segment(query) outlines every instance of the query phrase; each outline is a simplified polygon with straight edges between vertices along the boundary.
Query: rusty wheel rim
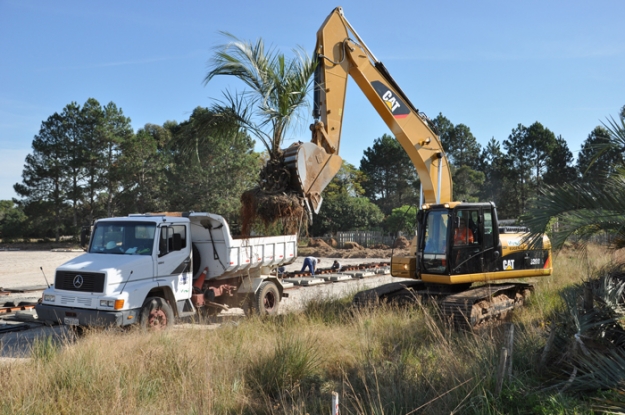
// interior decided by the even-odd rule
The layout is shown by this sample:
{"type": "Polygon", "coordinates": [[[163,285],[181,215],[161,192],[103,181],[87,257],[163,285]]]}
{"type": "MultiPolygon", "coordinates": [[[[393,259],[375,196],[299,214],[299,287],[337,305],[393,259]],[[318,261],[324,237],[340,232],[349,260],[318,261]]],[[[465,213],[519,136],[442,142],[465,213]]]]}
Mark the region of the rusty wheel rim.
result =
{"type": "Polygon", "coordinates": [[[275,306],[275,297],[273,293],[272,292],[268,292],[265,296],[263,302],[264,306],[267,311],[271,311],[275,306]]]}
{"type": "Polygon", "coordinates": [[[151,309],[148,318],[148,326],[153,329],[161,329],[167,325],[167,317],[165,313],[162,309],[151,309]]]}

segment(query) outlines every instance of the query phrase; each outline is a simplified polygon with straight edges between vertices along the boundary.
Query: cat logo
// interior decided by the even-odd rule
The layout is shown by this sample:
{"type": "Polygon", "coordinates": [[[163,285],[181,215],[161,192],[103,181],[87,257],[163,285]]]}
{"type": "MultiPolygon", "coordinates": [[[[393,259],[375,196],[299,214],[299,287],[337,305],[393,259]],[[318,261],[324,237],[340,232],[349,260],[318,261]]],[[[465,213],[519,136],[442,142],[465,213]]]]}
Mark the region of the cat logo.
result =
{"type": "Polygon", "coordinates": [[[373,81],[371,84],[376,92],[384,102],[391,112],[395,118],[405,118],[411,112],[405,104],[396,94],[380,81],[373,81]]]}
{"type": "Polygon", "coordinates": [[[503,269],[506,270],[514,270],[514,261],[516,260],[503,260],[503,269]]]}
{"type": "Polygon", "coordinates": [[[382,98],[391,111],[392,112],[396,111],[395,110],[401,106],[401,105],[395,98],[390,90],[387,91],[387,92],[383,94],[382,98]]]}

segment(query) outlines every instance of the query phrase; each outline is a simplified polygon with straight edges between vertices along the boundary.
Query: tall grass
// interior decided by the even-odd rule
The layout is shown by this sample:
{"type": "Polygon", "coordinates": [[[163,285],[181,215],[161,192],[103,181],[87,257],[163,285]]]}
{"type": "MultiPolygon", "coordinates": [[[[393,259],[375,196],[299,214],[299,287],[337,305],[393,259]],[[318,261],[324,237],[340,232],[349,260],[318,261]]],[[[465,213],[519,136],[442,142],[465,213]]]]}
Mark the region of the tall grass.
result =
{"type": "Polygon", "coordinates": [[[503,325],[492,324],[471,332],[459,331],[448,325],[434,305],[416,303],[412,306],[399,308],[388,305],[367,309],[353,309],[349,299],[311,301],[304,312],[270,318],[249,318],[236,325],[225,325],[216,330],[206,330],[200,325],[189,328],[177,327],[166,333],[120,332],[90,332],[76,342],[68,340],[59,344],[44,339],[34,343],[30,362],[0,365],[0,413],[23,414],[157,414],[328,414],[331,410],[331,391],[339,392],[342,414],[466,413],[471,414],[546,413],[590,413],[588,403],[581,397],[562,395],[541,388],[545,380],[539,366],[551,313],[562,305],[559,293],[568,286],[582,281],[592,267],[600,267],[614,258],[596,248],[586,260],[575,253],[562,252],[556,259],[554,276],[535,282],[536,290],[527,307],[513,314],[511,320],[516,329],[512,375],[499,395],[495,395],[500,348],[504,341],[503,325]]]}

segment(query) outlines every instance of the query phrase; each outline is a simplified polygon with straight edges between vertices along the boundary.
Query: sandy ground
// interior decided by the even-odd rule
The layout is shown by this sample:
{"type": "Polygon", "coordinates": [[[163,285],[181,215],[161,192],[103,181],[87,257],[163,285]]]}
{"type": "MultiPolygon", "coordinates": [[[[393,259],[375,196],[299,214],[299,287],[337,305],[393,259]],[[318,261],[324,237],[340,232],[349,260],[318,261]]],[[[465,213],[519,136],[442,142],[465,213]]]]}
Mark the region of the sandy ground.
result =
{"type": "MultiPolygon", "coordinates": [[[[6,290],[23,290],[27,292],[0,296],[0,304],[17,305],[22,302],[34,303],[41,297],[43,288],[54,282],[55,268],[80,254],[84,251],[40,251],[24,250],[22,251],[0,251],[0,287],[6,290]]],[[[280,313],[295,312],[302,309],[306,303],[314,299],[322,299],[343,297],[368,288],[372,288],[386,283],[399,281],[388,275],[383,275],[362,279],[357,279],[308,287],[295,287],[288,290],[289,296],[283,299],[280,305],[280,313]]],[[[0,362],[29,356],[32,343],[36,338],[51,336],[58,338],[68,338],[73,336],[66,326],[46,327],[32,319],[34,311],[17,312],[22,315],[21,320],[33,320],[27,324],[32,328],[25,331],[0,333],[0,362]]],[[[200,329],[215,329],[225,322],[232,322],[244,317],[242,309],[232,309],[204,324],[178,324],[175,328],[183,328],[194,327],[200,329]]],[[[342,265],[349,265],[390,262],[390,258],[361,258],[337,258],[342,265]]],[[[300,271],[305,257],[301,256],[285,267],[287,272],[300,271]]],[[[335,258],[322,258],[318,268],[329,268],[335,258]]],[[[19,322],[7,316],[0,316],[0,327],[4,324],[16,324],[19,322]]]]}
{"type": "Polygon", "coordinates": [[[29,251],[0,251],[0,287],[7,289],[27,289],[40,288],[46,286],[46,278],[51,285],[54,279],[54,274],[56,267],[71,259],[83,253],[83,251],[29,251]]]}

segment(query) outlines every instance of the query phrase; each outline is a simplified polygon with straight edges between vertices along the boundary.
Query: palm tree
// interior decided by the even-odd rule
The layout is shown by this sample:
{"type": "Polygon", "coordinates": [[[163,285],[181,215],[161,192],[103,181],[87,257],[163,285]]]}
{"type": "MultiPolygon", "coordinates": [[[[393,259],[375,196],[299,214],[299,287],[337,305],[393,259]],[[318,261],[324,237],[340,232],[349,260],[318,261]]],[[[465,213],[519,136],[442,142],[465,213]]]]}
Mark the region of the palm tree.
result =
{"type": "Polygon", "coordinates": [[[232,41],[217,47],[214,55],[209,62],[209,71],[204,80],[205,85],[217,75],[233,76],[244,82],[247,88],[241,93],[233,95],[228,92],[224,93],[227,101],[212,108],[217,112],[221,108],[235,115],[240,124],[263,143],[267,150],[270,159],[277,160],[281,155],[281,149],[286,133],[300,114],[302,109],[308,107],[307,95],[312,86],[312,77],[316,65],[302,49],[294,50],[295,57],[290,59],[272,49],[267,50],[261,38],[254,43],[242,41],[230,34],[223,32],[232,41]]]}
{"type": "Polygon", "coordinates": [[[316,65],[301,48],[295,51],[295,57],[290,59],[272,49],[266,50],[263,40],[259,39],[256,43],[242,41],[230,34],[222,33],[232,41],[218,47],[209,62],[209,71],[205,78],[205,84],[218,75],[226,75],[236,77],[247,86],[242,93],[232,94],[226,91],[225,102],[219,103],[212,107],[213,113],[232,122],[219,123],[226,126],[235,123],[260,140],[266,148],[269,160],[260,173],[258,186],[243,193],[241,197],[242,206],[241,213],[242,218],[241,233],[249,236],[252,225],[259,220],[264,224],[266,230],[277,221],[281,220],[280,232],[293,233],[299,230],[304,217],[304,212],[299,195],[289,192],[290,175],[284,163],[283,153],[281,149],[286,133],[294,124],[303,109],[308,107],[307,94],[312,86],[312,78],[316,65]]]}
{"type": "MultiPolygon", "coordinates": [[[[523,219],[530,228],[534,237],[546,230],[550,223],[557,219],[557,225],[552,232],[551,237],[554,248],[558,249],[568,240],[573,238],[584,247],[592,236],[603,233],[607,234],[611,240],[611,247],[617,249],[625,247],[625,166],[619,166],[615,173],[606,179],[608,183],[572,183],[557,187],[547,187],[537,201],[535,206],[523,219]]],[[[609,132],[610,141],[596,148],[597,152],[593,162],[601,163],[601,155],[610,150],[617,150],[622,153],[625,149],[625,118],[620,116],[618,121],[611,117],[604,125],[609,132]]]]}

